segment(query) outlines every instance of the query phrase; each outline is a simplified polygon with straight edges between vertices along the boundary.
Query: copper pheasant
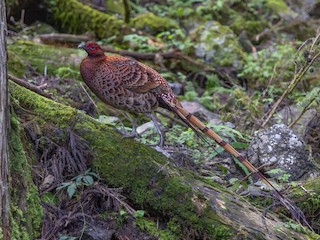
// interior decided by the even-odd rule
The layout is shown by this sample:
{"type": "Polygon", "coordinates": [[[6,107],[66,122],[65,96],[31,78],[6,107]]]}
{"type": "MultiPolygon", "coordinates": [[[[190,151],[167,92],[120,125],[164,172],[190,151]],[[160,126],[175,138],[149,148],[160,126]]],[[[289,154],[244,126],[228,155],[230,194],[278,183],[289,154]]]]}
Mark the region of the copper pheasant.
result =
{"type": "Polygon", "coordinates": [[[164,139],[163,134],[153,114],[154,110],[159,107],[163,107],[172,111],[182,120],[197,133],[202,133],[212,139],[240,161],[254,174],[258,176],[266,185],[274,189],[275,195],[297,220],[307,224],[304,219],[303,213],[295,207],[293,203],[282,195],[267,179],[262,173],[258,170],[244,157],[229,144],[227,143],[197,118],[184,109],[172,91],[166,80],[157,72],[151,68],[135,60],[120,56],[106,56],[100,46],[93,42],[78,45],[87,52],[88,56],[82,60],[80,67],[80,72],[85,82],[92,91],[104,102],[116,108],[122,109],[132,113],[141,113],[148,114],[153,121],[160,135],[161,139],[160,144],[163,144],[164,139]]]}

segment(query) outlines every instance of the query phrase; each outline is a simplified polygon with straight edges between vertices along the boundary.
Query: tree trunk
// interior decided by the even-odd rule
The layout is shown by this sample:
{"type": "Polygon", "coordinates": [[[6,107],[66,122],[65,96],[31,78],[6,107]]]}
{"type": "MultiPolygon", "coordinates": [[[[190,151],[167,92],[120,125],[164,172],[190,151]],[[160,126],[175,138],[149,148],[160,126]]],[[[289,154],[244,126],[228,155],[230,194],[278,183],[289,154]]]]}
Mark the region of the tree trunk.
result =
{"type": "Polygon", "coordinates": [[[9,239],[9,205],[8,182],[8,164],[9,160],[8,145],[9,109],[8,104],[8,97],[7,74],[7,62],[6,39],[6,17],[5,2],[4,0],[0,0],[0,202],[1,220],[3,239],[9,239]]]}
{"type": "Polygon", "coordinates": [[[285,227],[283,222],[272,213],[264,214],[262,210],[257,209],[241,197],[214,183],[195,175],[187,170],[167,164],[171,161],[161,154],[148,147],[129,139],[124,139],[105,125],[94,120],[90,117],[74,109],[44,98],[22,87],[10,82],[10,94],[20,105],[22,109],[26,110],[34,116],[33,121],[43,132],[54,127],[60,129],[72,127],[72,131],[86,140],[94,151],[95,157],[91,164],[95,171],[110,185],[123,188],[132,203],[147,212],[151,219],[158,219],[179,237],[177,239],[294,239],[308,239],[312,234],[299,233],[285,227]]]}

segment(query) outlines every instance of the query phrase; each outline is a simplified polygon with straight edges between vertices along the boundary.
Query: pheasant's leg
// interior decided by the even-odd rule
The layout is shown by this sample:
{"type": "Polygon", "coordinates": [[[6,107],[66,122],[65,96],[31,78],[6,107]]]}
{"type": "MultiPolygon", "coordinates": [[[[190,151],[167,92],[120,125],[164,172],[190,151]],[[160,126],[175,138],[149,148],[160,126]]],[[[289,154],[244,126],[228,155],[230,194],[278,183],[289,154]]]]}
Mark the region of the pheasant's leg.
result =
{"type": "Polygon", "coordinates": [[[164,145],[165,139],[165,135],[164,131],[161,130],[163,129],[161,129],[157,119],[154,114],[153,112],[147,115],[152,119],[152,120],[154,124],[156,129],[160,136],[160,139],[158,143],[157,144],[158,146],[162,148],[164,145]]]}
{"type": "Polygon", "coordinates": [[[116,130],[122,135],[123,135],[124,138],[134,138],[138,136],[138,134],[136,130],[137,128],[137,119],[136,117],[132,118],[129,114],[125,114],[132,123],[132,129],[131,133],[128,133],[123,130],[116,130]]]}

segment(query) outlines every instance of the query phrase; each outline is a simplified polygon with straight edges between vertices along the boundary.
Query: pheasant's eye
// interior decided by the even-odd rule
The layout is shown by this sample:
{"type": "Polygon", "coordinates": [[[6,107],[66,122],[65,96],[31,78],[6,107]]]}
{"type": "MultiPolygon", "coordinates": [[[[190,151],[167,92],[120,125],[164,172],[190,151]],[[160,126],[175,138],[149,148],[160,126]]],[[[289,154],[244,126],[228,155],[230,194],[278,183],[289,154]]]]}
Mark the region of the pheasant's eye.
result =
{"type": "Polygon", "coordinates": [[[95,46],[91,46],[90,49],[91,50],[95,50],[97,48],[95,46]]]}

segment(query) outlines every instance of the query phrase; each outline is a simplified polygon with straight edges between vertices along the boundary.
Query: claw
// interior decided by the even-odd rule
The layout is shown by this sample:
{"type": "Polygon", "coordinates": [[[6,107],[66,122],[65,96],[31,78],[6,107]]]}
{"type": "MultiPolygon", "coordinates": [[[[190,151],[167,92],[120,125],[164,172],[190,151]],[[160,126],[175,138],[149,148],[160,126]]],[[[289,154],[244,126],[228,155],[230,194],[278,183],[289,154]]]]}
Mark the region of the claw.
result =
{"type": "Polygon", "coordinates": [[[137,129],[137,119],[135,118],[131,119],[133,118],[129,117],[130,119],[131,121],[132,119],[132,129],[131,133],[128,133],[123,130],[117,129],[117,132],[121,134],[123,137],[124,138],[134,138],[139,136],[139,135],[136,129],[137,129]]]}
{"type": "Polygon", "coordinates": [[[152,119],[152,120],[158,133],[159,133],[160,137],[159,141],[155,144],[149,145],[150,146],[160,146],[158,147],[163,148],[164,146],[165,138],[165,134],[163,130],[161,129],[157,119],[154,114],[155,113],[151,113],[147,115],[152,119]]]}

